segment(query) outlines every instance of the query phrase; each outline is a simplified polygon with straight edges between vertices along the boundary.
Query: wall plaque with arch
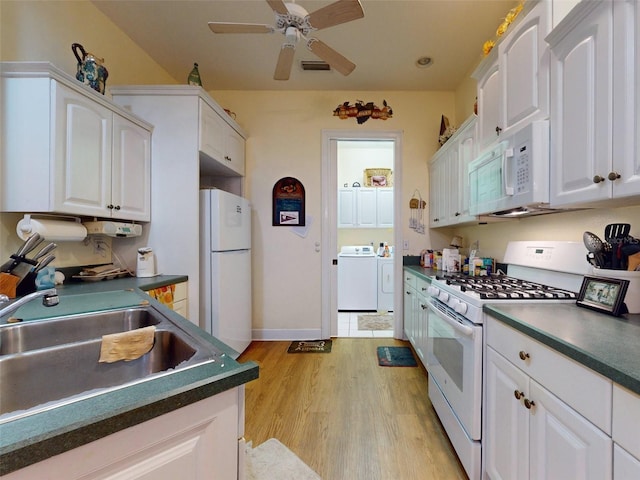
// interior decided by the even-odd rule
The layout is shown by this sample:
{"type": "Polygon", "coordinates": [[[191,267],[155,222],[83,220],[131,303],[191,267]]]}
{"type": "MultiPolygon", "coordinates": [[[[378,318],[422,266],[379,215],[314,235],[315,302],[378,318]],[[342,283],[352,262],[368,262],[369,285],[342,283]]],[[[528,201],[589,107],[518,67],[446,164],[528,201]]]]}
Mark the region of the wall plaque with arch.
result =
{"type": "Polygon", "coordinates": [[[305,189],[301,182],[295,178],[291,177],[283,177],[275,183],[272,193],[273,211],[273,226],[305,226],[305,189]]]}

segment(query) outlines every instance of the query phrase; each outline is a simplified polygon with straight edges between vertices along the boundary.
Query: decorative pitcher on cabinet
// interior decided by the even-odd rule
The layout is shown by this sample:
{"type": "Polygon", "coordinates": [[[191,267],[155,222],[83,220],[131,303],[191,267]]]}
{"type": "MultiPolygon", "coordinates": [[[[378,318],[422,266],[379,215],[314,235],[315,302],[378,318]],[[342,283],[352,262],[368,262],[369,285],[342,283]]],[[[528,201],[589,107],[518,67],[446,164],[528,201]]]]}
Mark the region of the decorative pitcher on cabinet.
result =
{"type": "Polygon", "coordinates": [[[105,89],[108,72],[104,64],[104,59],[97,57],[91,53],[87,53],[81,44],[73,43],[71,48],[77,60],[77,68],[76,79],[95,90],[103,94],[105,93],[105,89]]]}

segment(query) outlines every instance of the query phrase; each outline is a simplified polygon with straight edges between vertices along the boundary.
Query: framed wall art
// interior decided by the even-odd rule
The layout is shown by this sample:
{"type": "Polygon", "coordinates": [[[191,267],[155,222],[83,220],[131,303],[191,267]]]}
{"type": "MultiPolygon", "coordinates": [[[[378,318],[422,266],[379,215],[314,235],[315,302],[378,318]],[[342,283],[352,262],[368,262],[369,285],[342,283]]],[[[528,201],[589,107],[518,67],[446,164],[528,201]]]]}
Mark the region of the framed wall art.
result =
{"type": "Polygon", "coordinates": [[[602,277],[589,276],[585,276],[576,302],[577,305],[586,308],[616,316],[627,313],[626,305],[624,303],[625,296],[629,283],[627,280],[602,277]]]}
{"type": "Polygon", "coordinates": [[[273,226],[305,226],[305,189],[301,182],[295,178],[291,177],[283,177],[275,183],[272,193],[273,213],[273,226]]]}

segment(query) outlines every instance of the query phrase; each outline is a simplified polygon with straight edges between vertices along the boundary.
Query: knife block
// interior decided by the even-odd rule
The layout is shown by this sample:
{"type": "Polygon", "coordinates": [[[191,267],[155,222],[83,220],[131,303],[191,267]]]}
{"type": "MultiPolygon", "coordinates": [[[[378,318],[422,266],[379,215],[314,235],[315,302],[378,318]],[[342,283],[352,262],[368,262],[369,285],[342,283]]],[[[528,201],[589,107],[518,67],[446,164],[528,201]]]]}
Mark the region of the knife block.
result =
{"type": "Polygon", "coordinates": [[[16,296],[23,296],[36,291],[35,278],[36,280],[36,273],[30,271],[22,280],[18,285],[16,289],[16,296]]]}
{"type": "Polygon", "coordinates": [[[0,273],[0,293],[5,295],[11,299],[16,298],[17,292],[17,286],[20,281],[19,277],[6,273],[0,273]]]}

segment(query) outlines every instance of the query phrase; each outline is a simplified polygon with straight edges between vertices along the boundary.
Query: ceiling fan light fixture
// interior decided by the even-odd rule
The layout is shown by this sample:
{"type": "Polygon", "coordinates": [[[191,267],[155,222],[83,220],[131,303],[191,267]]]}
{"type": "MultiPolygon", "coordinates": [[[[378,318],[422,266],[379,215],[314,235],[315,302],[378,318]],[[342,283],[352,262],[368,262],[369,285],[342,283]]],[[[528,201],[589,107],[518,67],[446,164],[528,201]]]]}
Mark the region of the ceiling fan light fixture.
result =
{"type": "Polygon", "coordinates": [[[433,64],[433,60],[431,57],[427,56],[421,56],[423,57],[419,57],[416,61],[416,66],[419,68],[425,68],[429,67],[433,64]]]}
{"type": "Polygon", "coordinates": [[[328,71],[332,69],[329,64],[323,61],[315,61],[303,60],[299,63],[301,63],[302,70],[307,71],[328,71]]]}

